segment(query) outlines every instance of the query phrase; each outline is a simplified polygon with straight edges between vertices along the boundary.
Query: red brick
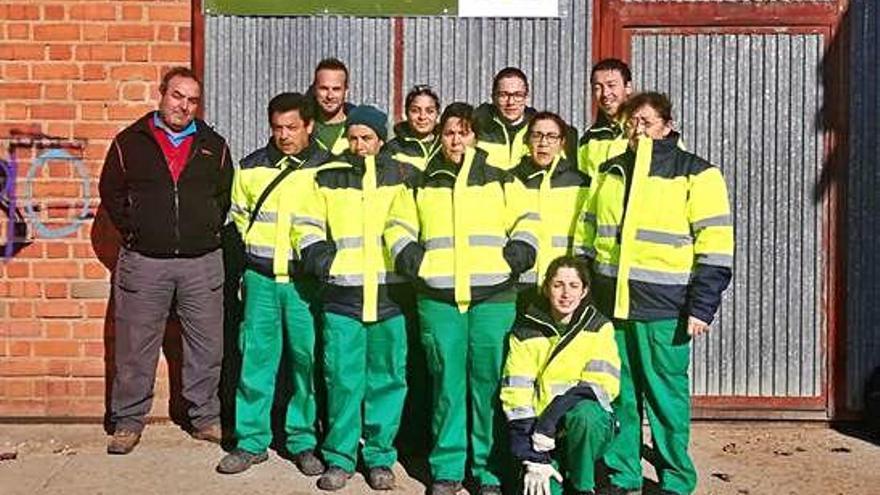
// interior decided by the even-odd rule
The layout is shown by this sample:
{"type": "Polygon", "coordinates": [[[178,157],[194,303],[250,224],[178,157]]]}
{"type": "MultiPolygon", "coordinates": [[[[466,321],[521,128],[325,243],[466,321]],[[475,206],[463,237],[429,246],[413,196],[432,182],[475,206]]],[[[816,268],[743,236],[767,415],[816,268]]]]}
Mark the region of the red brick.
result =
{"type": "Polygon", "coordinates": [[[46,414],[46,405],[44,400],[32,400],[14,400],[0,401],[0,416],[13,417],[44,417],[46,414]]]}
{"type": "Polygon", "coordinates": [[[178,30],[177,40],[181,42],[192,42],[192,32],[190,27],[179,27],[178,30]]]}
{"type": "Polygon", "coordinates": [[[56,84],[48,83],[43,85],[44,89],[44,98],[51,100],[67,100],[70,96],[69,85],[66,83],[60,83],[56,84]]]}
{"type": "Polygon", "coordinates": [[[80,25],[71,23],[67,24],[44,24],[35,24],[33,30],[33,39],[37,41],[79,41],[81,36],[80,25]]]}
{"type": "Polygon", "coordinates": [[[7,355],[13,357],[26,357],[31,355],[31,343],[27,341],[13,340],[8,343],[8,350],[7,355]]]}
{"type": "Polygon", "coordinates": [[[58,61],[67,61],[71,59],[73,51],[71,45],[62,45],[52,44],[54,45],[49,45],[48,50],[49,60],[58,61]]]}
{"type": "Polygon", "coordinates": [[[159,79],[156,67],[152,65],[136,64],[114,66],[110,70],[110,77],[115,80],[124,81],[130,81],[132,80],[153,82],[159,79]]]}
{"type": "Polygon", "coordinates": [[[67,298],[69,293],[69,288],[67,283],[59,283],[46,283],[44,287],[45,287],[45,297],[49,299],[54,299],[67,298]]]}
{"type": "Polygon", "coordinates": [[[104,322],[100,320],[86,320],[84,321],[75,321],[72,326],[73,338],[80,339],[102,339],[104,336],[104,322]]]}
{"type": "Polygon", "coordinates": [[[108,26],[107,35],[109,41],[154,41],[154,30],[152,25],[115,23],[108,26]]]}
{"type": "Polygon", "coordinates": [[[25,43],[9,43],[0,46],[0,60],[30,60],[37,61],[45,59],[45,46],[41,44],[25,43]]]}
{"type": "Polygon", "coordinates": [[[70,251],[69,247],[66,243],[60,242],[52,242],[47,244],[46,249],[46,253],[48,258],[70,258],[70,251]]]}
{"type": "Polygon", "coordinates": [[[83,41],[107,41],[107,25],[102,23],[103,24],[83,24],[81,33],[83,41]]]}
{"type": "Polygon", "coordinates": [[[7,15],[8,20],[36,20],[40,18],[39,8],[38,6],[22,3],[20,4],[11,4],[7,5],[7,15]]]}
{"type": "Polygon", "coordinates": [[[5,321],[0,321],[0,336],[17,337],[38,337],[41,335],[42,329],[39,322],[31,320],[21,320],[15,321],[7,320],[5,321]]]}
{"type": "Polygon", "coordinates": [[[44,243],[38,242],[34,242],[27,245],[19,251],[16,255],[17,258],[28,259],[37,259],[45,257],[45,247],[44,243]]]}
{"type": "Polygon", "coordinates": [[[106,370],[106,366],[103,360],[91,359],[84,359],[82,360],[73,360],[70,365],[70,375],[78,377],[101,377],[105,376],[106,370]]]}
{"type": "Polygon", "coordinates": [[[124,83],[122,87],[122,96],[123,100],[134,101],[143,101],[147,100],[148,94],[148,88],[147,84],[139,82],[124,83]]]}
{"type": "Polygon", "coordinates": [[[80,76],[80,71],[78,66],[73,64],[67,64],[54,63],[50,64],[35,64],[33,67],[33,78],[36,80],[63,80],[78,79],[80,76]]]}
{"type": "Polygon", "coordinates": [[[125,126],[120,124],[114,124],[94,123],[82,122],[74,124],[74,135],[80,138],[87,139],[111,139],[125,126]]]}
{"type": "Polygon", "coordinates": [[[95,261],[88,261],[83,263],[83,274],[85,278],[90,279],[104,279],[108,277],[109,271],[104,265],[99,262],[95,261]]]}
{"type": "Polygon", "coordinates": [[[103,281],[94,281],[92,282],[73,282],[71,285],[71,296],[75,299],[99,299],[106,300],[110,294],[110,286],[109,282],[103,281]]]}
{"type": "Polygon", "coordinates": [[[177,6],[172,6],[165,4],[167,5],[157,5],[148,7],[148,19],[151,21],[161,21],[187,23],[190,23],[190,9],[188,4],[180,4],[177,6]]]}
{"type": "Polygon", "coordinates": [[[37,376],[45,374],[47,369],[43,360],[38,360],[22,357],[24,358],[13,358],[0,360],[0,376],[37,376]]]}
{"type": "Polygon", "coordinates": [[[30,66],[25,64],[13,63],[3,64],[3,80],[30,80],[30,66]]]}
{"type": "MultiPolygon", "coordinates": [[[[88,380],[84,382],[84,396],[89,397],[104,397],[106,391],[105,387],[106,387],[104,380],[88,380]]],[[[103,356],[103,353],[100,355],[103,356]]]]}
{"type": "Polygon", "coordinates": [[[85,64],[83,67],[83,74],[82,79],[86,81],[100,81],[106,79],[107,75],[107,69],[105,65],[101,64],[85,64]]]}
{"type": "MultiPolygon", "coordinates": [[[[27,119],[27,106],[22,104],[6,103],[4,106],[5,114],[7,120],[23,120],[27,119]]],[[[13,124],[5,126],[17,129],[22,128],[18,125],[13,124]]],[[[8,132],[2,132],[0,135],[8,136],[8,132]]],[[[39,132],[39,127],[36,128],[39,132]]]]}
{"type": "Polygon", "coordinates": [[[74,341],[62,340],[45,340],[34,342],[34,356],[57,357],[76,357],[80,355],[81,351],[80,343],[74,341]]]}
{"type": "Polygon", "coordinates": [[[89,357],[103,357],[105,349],[103,341],[88,341],[83,343],[83,352],[84,356],[89,357]]]}
{"type": "Polygon", "coordinates": [[[5,269],[5,273],[7,277],[12,278],[26,278],[30,276],[30,263],[14,260],[6,263],[5,269]]]}
{"type": "Polygon", "coordinates": [[[4,380],[5,397],[14,398],[29,398],[34,396],[33,391],[33,381],[29,379],[17,379],[13,380],[9,379],[4,380]]]}
{"type": "Polygon", "coordinates": [[[63,20],[65,17],[65,9],[63,5],[43,5],[43,20],[63,20]]]}
{"type": "Polygon", "coordinates": [[[125,121],[134,120],[141,117],[146,113],[155,109],[155,106],[151,104],[117,104],[108,106],[108,118],[111,120],[121,120],[125,121]]]}
{"type": "Polygon", "coordinates": [[[35,83],[16,83],[0,82],[0,99],[38,99],[40,96],[40,85],[35,83]]]}
{"type": "Polygon", "coordinates": [[[81,45],[76,47],[75,56],[76,60],[89,61],[122,61],[123,57],[123,48],[121,45],[107,44],[97,44],[95,45],[81,45]]]}
{"type": "Polygon", "coordinates": [[[7,37],[11,40],[26,40],[30,39],[31,25],[26,23],[8,23],[6,27],[7,27],[7,37]]]}
{"type": "MultiPolygon", "coordinates": [[[[69,411],[64,416],[81,417],[102,417],[105,410],[104,394],[101,395],[90,400],[84,400],[82,399],[74,401],[69,411]]],[[[161,402],[168,402],[167,401],[159,401],[161,402]]]]}
{"type": "Polygon", "coordinates": [[[108,301],[86,301],[84,302],[86,313],[86,317],[93,318],[104,318],[108,316],[107,309],[108,305],[108,301]]]}
{"type": "Polygon", "coordinates": [[[171,42],[177,40],[176,35],[176,30],[175,26],[171,25],[161,25],[157,29],[156,41],[166,41],[171,42]]]}
{"type": "MultiPolygon", "coordinates": [[[[72,136],[72,123],[69,121],[62,122],[60,121],[53,121],[43,124],[45,125],[46,133],[50,135],[61,136],[72,136]]],[[[49,212],[51,216],[53,206],[50,206],[49,212]]]]}
{"type": "Polygon", "coordinates": [[[151,55],[150,56],[151,61],[158,62],[190,63],[190,47],[177,45],[151,45],[150,48],[151,55]]]}
{"type": "Polygon", "coordinates": [[[70,19],[90,21],[107,20],[113,21],[117,20],[117,15],[116,8],[113,4],[107,3],[86,3],[71,6],[69,13],[70,19]]]}
{"type": "Polygon", "coordinates": [[[122,20],[143,20],[143,9],[141,6],[133,5],[124,5],[122,8],[122,20]]]}
{"type": "Polygon", "coordinates": [[[45,374],[52,376],[71,376],[72,360],[66,357],[67,358],[55,359],[49,359],[46,363],[46,369],[45,374]]]}
{"type": "Polygon", "coordinates": [[[47,382],[47,395],[51,397],[67,397],[71,396],[69,384],[76,383],[65,379],[52,379],[47,382]]]}
{"type": "Polygon", "coordinates": [[[43,323],[43,334],[46,339],[71,339],[72,335],[72,327],[70,322],[66,321],[61,321],[45,320],[43,323]]]}
{"type": "Polygon", "coordinates": [[[76,116],[76,106],[72,105],[60,104],[55,103],[51,104],[42,104],[32,105],[30,108],[30,115],[32,119],[47,120],[73,120],[76,116]]]}
{"type": "Polygon", "coordinates": [[[148,46],[144,45],[130,45],[125,47],[125,60],[128,62],[145,62],[149,60],[149,55],[148,46]]]}
{"type": "Polygon", "coordinates": [[[76,261],[43,261],[33,263],[34,278],[42,279],[43,278],[53,279],[64,278],[75,278],[79,276],[79,268],[76,261]]]}
{"type": "Polygon", "coordinates": [[[114,100],[117,96],[117,84],[113,82],[102,83],[88,82],[86,83],[75,83],[73,86],[73,95],[75,100],[96,101],[114,100]]]}
{"type": "Polygon", "coordinates": [[[18,300],[20,301],[9,301],[8,306],[8,313],[10,318],[30,318],[34,316],[34,302],[18,300]]]}
{"type": "MultiPolygon", "coordinates": [[[[85,103],[80,106],[80,115],[83,120],[105,120],[104,104],[87,104],[85,103]]],[[[105,148],[101,153],[107,152],[105,148]]]]}

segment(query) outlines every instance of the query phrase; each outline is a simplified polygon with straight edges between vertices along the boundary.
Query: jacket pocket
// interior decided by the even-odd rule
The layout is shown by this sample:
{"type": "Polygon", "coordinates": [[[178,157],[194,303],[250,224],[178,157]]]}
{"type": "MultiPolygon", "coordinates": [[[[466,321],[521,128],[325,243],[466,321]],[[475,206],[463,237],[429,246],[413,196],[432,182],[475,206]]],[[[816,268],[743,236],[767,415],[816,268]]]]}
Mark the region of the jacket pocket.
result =
{"type": "Polygon", "coordinates": [[[654,366],[658,372],[670,375],[686,375],[690,364],[690,344],[691,338],[687,334],[687,319],[663,320],[648,323],[648,331],[651,344],[651,356],[654,366]]]}

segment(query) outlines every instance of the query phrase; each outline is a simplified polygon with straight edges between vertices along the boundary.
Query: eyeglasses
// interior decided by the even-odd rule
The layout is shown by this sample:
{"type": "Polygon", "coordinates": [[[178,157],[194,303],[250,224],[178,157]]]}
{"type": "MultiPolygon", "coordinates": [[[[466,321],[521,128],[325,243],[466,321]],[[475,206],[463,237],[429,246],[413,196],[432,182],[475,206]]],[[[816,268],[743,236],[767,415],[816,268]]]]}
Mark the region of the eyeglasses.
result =
{"type": "Polygon", "coordinates": [[[495,96],[500,100],[505,100],[517,102],[521,102],[525,101],[526,97],[528,96],[528,92],[502,92],[504,91],[495,93],[495,96]]]}
{"type": "Polygon", "coordinates": [[[530,140],[536,143],[541,143],[539,142],[545,141],[549,144],[554,144],[560,141],[562,137],[560,134],[555,133],[551,133],[531,132],[529,136],[530,140]]]}

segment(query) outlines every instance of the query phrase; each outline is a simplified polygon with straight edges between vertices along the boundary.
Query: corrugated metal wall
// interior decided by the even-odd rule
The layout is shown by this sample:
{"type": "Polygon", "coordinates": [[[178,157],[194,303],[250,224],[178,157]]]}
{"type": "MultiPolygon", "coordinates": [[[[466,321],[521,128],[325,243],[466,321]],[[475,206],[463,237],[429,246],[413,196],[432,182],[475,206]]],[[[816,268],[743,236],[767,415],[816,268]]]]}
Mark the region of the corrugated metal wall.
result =
{"type": "Polygon", "coordinates": [[[405,18],[404,93],[415,84],[429,84],[436,88],[443,104],[458,100],[474,104],[490,100],[492,78],[498,70],[507,66],[519,66],[529,78],[531,87],[531,104],[541,110],[546,109],[560,113],[564,119],[582,130],[584,122],[589,120],[589,104],[588,79],[590,66],[592,3],[579,0],[559,0],[560,18],[547,19],[464,18],[448,17],[405,18]]]}
{"type": "Polygon", "coordinates": [[[693,341],[692,390],[694,394],[733,396],[816,396],[822,393],[824,324],[820,302],[823,274],[822,205],[814,198],[823,155],[823,136],[818,124],[822,99],[820,66],[824,39],[817,35],[747,35],[725,34],[685,35],[640,34],[632,36],[632,66],[637,90],[655,89],[670,94],[687,148],[722,168],[728,184],[735,224],[736,242],[734,277],[711,333],[693,341]]]}
{"type": "Polygon", "coordinates": [[[236,160],[265,143],[269,135],[266,107],[270,98],[281,91],[305,91],[311,82],[314,67],[321,58],[335,56],[345,61],[351,73],[349,100],[373,103],[382,108],[389,108],[392,91],[392,20],[384,18],[308,17],[248,17],[207,15],[205,21],[205,117],[229,142],[236,160]]]}
{"type": "MultiPolygon", "coordinates": [[[[349,101],[373,103],[392,112],[393,21],[389,18],[332,17],[251,17],[206,15],[205,42],[205,116],[230,142],[236,158],[264,143],[268,135],[265,108],[270,96],[284,90],[304,91],[311,81],[314,66],[322,57],[335,56],[347,63],[352,75],[349,101]]],[[[531,80],[533,107],[558,111],[580,129],[589,118],[589,95],[587,89],[591,33],[591,2],[560,0],[560,17],[551,19],[462,18],[441,16],[404,18],[403,94],[414,84],[428,83],[435,87],[444,105],[458,98],[476,104],[490,99],[492,75],[507,64],[521,67],[531,80]]]]}
{"type": "Polygon", "coordinates": [[[880,125],[877,120],[880,109],[880,13],[880,4],[875,0],[853,0],[848,14],[851,29],[850,48],[850,93],[848,190],[847,255],[848,266],[847,275],[847,343],[846,347],[847,407],[853,409],[861,409],[863,405],[863,393],[865,382],[874,367],[880,366],[880,247],[880,149],[880,125]]]}

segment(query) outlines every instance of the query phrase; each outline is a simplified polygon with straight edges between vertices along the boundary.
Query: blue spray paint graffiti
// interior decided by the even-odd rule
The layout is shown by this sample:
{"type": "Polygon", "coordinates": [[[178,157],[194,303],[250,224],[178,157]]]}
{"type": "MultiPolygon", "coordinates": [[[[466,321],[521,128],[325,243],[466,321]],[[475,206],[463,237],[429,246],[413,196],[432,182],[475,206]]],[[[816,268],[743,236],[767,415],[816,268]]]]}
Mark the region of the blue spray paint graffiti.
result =
{"type": "Polygon", "coordinates": [[[84,150],[85,141],[77,139],[71,140],[50,136],[40,133],[24,133],[13,130],[10,134],[8,150],[9,161],[0,159],[0,209],[6,216],[7,221],[5,242],[3,246],[3,258],[6,262],[21,249],[31,243],[35,237],[50,239],[62,238],[74,234],[85,220],[93,217],[90,207],[91,192],[89,175],[80,157],[70,152],[72,150],[84,150]],[[42,168],[52,161],[67,161],[71,163],[82,185],[81,208],[69,223],[56,227],[50,227],[44,223],[39,214],[38,199],[34,195],[34,185],[42,168]],[[23,205],[27,216],[22,214],[18,204],[15,183],[18,173],[18,165],[16,153],[20,149],[35,149],[43,150],[32,162],[25,177],[23,205]],[[36,237],[31,233],[30,226],[36,231],[36,237]]]}

